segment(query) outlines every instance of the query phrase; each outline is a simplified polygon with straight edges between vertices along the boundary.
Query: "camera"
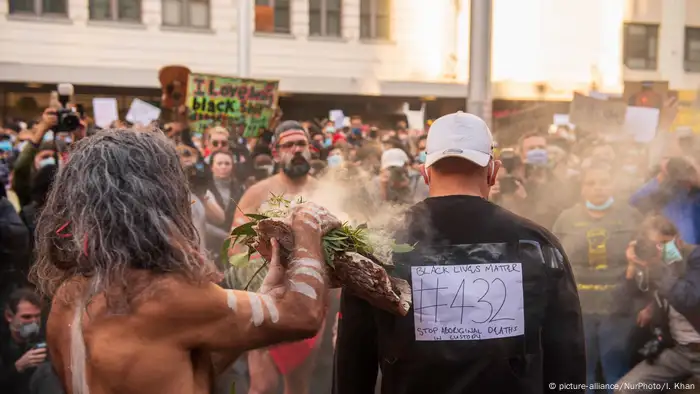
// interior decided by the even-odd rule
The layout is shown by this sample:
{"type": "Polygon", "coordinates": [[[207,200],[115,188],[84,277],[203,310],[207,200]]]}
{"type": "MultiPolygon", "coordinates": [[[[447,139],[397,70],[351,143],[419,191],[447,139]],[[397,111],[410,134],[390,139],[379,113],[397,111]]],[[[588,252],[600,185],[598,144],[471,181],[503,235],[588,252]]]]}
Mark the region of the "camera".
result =
{"type": "Polygon", "coordinates": [[[501,151],[499,156],[499,160],[501,160],[503,169],[507,171],[508,174],[510,174],[517,169],[520,165],[520,161],[513,149],[506,148],[501,151]]]}
{"type": "Polygon", "coordinates": [[[391,182],[395,184],[399,184],[404,182],[408,180],[408,174],[405,168],[401,167],[390,167],[388,168],[389,174],[389,178],[391,182]]]}
{"type": "Polygon", "coordinates": [[[666,335],[662,329],[658,327],[654,327],[652,331],[654,338],[644,344],[642,348],[638,351],[645,359],[649,363],[653,363],[657,357],[661,354],[662,351],[670,346],[669,340],[668,340],[666,335]]]}
{"type": "Polygon", "coordinates": [[[203,161],[199,160],[196,163],[185,168],[185,171],[190,189],[195,196],[201,196],[205,195],[211,184],[212,176],[210,169],[203,161]]]}
{"type": "Polygon", "coordinates": [[[650,262],[660,259],[660,252],[657,246],[657,243],[647,239],[643,238],[641,239],[637,239],[634,246],[634,250],[636,257],[643,261],[650,262]]]}
{"type": "Polygon", "coordinates": [[[73,85],[63,83],[58,85],[57,89],[58,93],[58,99],[62,107],[56,110],[58,122],[55,132],[72,132],[80,127],[80,116],[72,109],[67,107],[69,101],[74,91],[73,85]]]}

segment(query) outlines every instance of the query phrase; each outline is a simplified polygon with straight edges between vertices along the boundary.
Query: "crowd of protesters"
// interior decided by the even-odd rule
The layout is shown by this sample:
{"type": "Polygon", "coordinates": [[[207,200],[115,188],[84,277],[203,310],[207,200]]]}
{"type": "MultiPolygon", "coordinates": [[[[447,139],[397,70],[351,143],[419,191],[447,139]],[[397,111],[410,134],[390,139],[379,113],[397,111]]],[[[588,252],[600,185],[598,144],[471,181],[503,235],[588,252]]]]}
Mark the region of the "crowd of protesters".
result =
{"type": "MultiPolygon", "coordinates": [[[[583,316],[589,382],[685,382],[700,375],[700,252],[694,249],[700,242],[700,172],[694,136],[670,132],[674,112],[669,108],[659,126],[659,133],[668,136],[658,160],[652,158],[653,146],[569,126],[551,126],[547,129],[524,131],[516,145],[495,147],[502,166],[489,200],[552,231],[559,238],[571,263],[578,288],[583,316]]],[[[28,275],[34,259],[34,229],[58,168],[70,156],[70,144],[95,132],[86,118],[72,131],[53,132],[58,121],[54,110],[49,109],[32,121],[11,120],[0,129],[0,245],[0,298],[5,306],[0,342],[0,385],[5,393],[43,393],[62,392],[48,365],[44,339],[44,323],[49,303],[32,293],[28,275]]],[[[282,170],[272,132],[265,132],[256,138],[243,138],[233,129],[215,125],[198,134],[179,121],[159,125],[173,141],[187,174],[192,198],[192,216],[203,246],[222,271],[230,271],[227,252],[222,249],[232,227],[240,199],[249,188],[282,170]]],[[[410,205],[428,198],[428,189],[422,174],[429,123],[422,129],[409,129],[404,121],[387,130],[364,123],[360,117],[350,117],[341,126],[332,121],[301,122],[309,137],[310,175],[319,178],[338,169],[363,176],[352,186],[372,200],[410,205]]],[[[329,392],[330,366],[320,361],[310,392],[329,392]]],[[[135,127],[121,122],[114,127],[135,127]]],[[[334,347],[326,345],[331,358],[334,347]]],[[[233,283],[230,287],[243,287],[243,283],[233,283]]],[[[325,327],[331,334],[332,320],[325,327]]]]}

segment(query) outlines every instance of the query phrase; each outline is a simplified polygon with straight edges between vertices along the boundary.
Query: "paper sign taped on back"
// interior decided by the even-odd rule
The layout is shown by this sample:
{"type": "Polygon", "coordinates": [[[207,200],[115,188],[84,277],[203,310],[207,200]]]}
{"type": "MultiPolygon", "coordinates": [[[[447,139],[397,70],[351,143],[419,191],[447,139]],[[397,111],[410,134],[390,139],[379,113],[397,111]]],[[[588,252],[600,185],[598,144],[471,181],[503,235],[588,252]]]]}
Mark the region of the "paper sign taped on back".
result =
{"type": "Polygon", "coordinates": [[[524,317],[524,302],[521,263],[495,263],[489,264],[426,266],[412,266],[412,282],[415,337],[417,341],[479,340],[520,336],[525,334],[524,317]]]}

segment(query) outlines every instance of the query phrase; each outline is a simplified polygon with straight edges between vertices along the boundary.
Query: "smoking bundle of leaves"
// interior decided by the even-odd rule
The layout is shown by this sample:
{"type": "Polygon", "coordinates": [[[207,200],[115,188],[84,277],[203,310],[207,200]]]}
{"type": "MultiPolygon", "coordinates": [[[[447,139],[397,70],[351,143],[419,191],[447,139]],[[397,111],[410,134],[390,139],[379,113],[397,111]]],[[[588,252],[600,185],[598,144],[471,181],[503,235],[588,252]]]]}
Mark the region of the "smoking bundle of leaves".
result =
{"type": "MultiPolygon", "coordinates": [[[[410,287],[405,280],[391,277],[388,271],[393,267],[392,258],[393,253],[406,253],[413,250],[413,246],[406,244],[397,244],[386,230],[369,228],[366,224],[354,226],[347,222],[326,234],[322,239],[325,260],[332,287],[343,287],[378,307],[403,316],[408,312],[411,304],[411,296],[410,287]]],[[[226,251],[231,245],[240,244],[247,246],[248,251],[230,256],[229,263],[235,267],[242,267],[249,263],[252,254],[256,251],[269,260],[271,238],[278,239],[282,261],[287,261],[294,246],[293,234],[290,225],[289,216],[293,201],[274,195],[267,201],[261,214],[245,214],[251,221],[234,228],[224,246],[226,251]]],[[[304,202],[298,198],[297,203],[304,202]]]]}

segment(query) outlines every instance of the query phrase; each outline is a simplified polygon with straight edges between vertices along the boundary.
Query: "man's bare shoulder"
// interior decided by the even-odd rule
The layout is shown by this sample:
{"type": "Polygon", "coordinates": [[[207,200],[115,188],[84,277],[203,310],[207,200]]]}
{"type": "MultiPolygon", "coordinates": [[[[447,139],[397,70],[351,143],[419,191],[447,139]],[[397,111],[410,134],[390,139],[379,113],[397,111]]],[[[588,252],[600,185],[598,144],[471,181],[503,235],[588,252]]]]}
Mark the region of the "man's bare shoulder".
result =
{"type": "MultiPolygon", "coordinates": [[[[197,282],[178,274],[165,274],[146,272],[134,272],[129,275],[126,290],[110,292],[114,299],[124,301],[128,308],[128,314],[135,315],[146,315],[153,319],[159,317],[167,319],[172,315],[182,316],[189,310],[196,310],[207,304],[207,294],[213,294],[216,298],[218,286],[210,282],[197,282]]],[[[68,281],[61,286],[54,297],[52,311],[58,314],[62,314],[74,310],[84,292],[89,279],[83,278],[76,278],[68,281]]],[[[105,292],[92,296],[89,304],[101,304],[105,296],[105,292]]],[[[116,311],[118,315],[124,311],[116,311]]]]}
{"type": "Polygon", "coordinates": [[[251,186],[244,192],[244,196],[257,196],[262,197],[267,195],[274,189],[274,185],[278,182],[274,180],[274,176],[260,181],[251,186]]]}

